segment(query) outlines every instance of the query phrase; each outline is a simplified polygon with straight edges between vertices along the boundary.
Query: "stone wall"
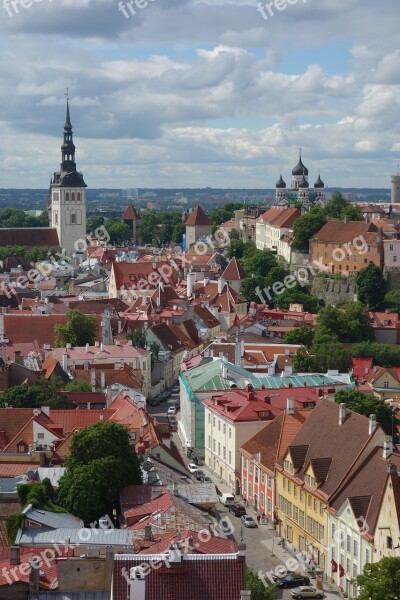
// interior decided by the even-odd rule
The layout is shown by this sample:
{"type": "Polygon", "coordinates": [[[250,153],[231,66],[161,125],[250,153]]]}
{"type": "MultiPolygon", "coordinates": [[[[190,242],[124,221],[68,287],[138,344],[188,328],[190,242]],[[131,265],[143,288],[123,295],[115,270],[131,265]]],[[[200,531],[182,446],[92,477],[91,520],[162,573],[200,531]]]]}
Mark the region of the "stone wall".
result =
{"type": "Polygon", "coordinates": [[[346,281],[333,278],[317,277],[319,276],[313,278],[311,289],[313,295],[325,302],[325,305],[337,305],[341,302],[354,302],[357,298],[357,291],[355,283],[352,280],[346,281]]]}

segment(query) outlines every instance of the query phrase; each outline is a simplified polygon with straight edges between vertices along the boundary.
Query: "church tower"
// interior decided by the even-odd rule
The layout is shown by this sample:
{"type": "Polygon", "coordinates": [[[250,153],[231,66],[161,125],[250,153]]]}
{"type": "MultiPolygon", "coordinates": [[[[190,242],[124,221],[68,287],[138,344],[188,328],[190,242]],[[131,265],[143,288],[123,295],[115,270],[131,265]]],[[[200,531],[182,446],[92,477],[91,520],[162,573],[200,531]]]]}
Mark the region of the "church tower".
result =
{"type": "Polygon", "coordinates": [[[70,117],[69,102],[67,94],[66,122],[65,121],[61,151],[62,159],[59,172],[53,174],[50,187],[50,197],[51,203],[49,212],[50,218],[49,226],[57,229],[60,247],[67,257],[72,257],[77,254],[83,255],[86,248],[86,186],[82,173],[77,171],[75,160],[75,146],[73,142],[73,135],[70,117]]]}

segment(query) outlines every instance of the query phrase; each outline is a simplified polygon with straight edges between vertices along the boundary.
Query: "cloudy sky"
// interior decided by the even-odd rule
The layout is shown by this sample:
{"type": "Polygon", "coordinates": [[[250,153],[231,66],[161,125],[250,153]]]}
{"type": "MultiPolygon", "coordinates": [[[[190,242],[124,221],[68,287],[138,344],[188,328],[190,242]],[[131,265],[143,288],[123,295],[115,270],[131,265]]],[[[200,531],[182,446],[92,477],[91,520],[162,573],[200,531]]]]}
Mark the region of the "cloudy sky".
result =
{"type": "Polygon", "coordinates": [[[65,110],[65,87],[69,89],[78,165],[90,187],[273,187],[281,170],[287,182],[301,146],[312,183],[321,168],[321,177],[330,186],[387,187],[400,159],[400,0],[273,0],[270,10],[257,11],[257,0],[148,0],[131,0],[132,12],[124,0],[35,0],[30,7],[12,6],[11,0],[0,0],[0,187],[47,187],[52,172],[58,168],[65,110]]]}

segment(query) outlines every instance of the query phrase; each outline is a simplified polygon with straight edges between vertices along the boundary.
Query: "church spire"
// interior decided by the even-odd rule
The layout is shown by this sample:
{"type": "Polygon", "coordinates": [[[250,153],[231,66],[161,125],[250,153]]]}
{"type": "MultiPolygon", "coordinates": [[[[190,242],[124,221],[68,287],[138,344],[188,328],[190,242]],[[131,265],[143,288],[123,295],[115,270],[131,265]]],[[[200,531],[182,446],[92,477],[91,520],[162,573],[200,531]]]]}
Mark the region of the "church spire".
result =
{"type": "Polygon", "coordinates": [[[68,87],[67,89],[66,96],[67,100],[66,115],[66,119],[64,127],[63,139],[63,143],[61,147],[62,158],[61,167],[61,172],[64,173],[76,172],[75,153],[75,146],[73,140],[72,126],[70,117],[69,100],[68,87]]]}

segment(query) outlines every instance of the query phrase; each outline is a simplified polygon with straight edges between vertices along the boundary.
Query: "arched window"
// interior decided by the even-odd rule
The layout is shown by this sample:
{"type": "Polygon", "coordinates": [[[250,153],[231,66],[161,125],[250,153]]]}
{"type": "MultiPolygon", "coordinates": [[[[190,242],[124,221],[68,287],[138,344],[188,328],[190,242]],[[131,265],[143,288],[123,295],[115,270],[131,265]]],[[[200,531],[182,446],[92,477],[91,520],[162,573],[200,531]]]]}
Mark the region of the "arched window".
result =
{"type": "Polygon", "coordinates": [[[82,223],[82,212],[81,210],[77,210],[77,216],[76,223],[79,225],[83,224],[82,223]]]}
{"type": "Polygon", "coordinates": [[[76,216],[75,212],[72,212],[71,215],[71,224],[76,224],[76,216]]]}
{"type": "Polygon", "coordinates": [[[75,194],[73,191],[71,194],[71,201],[74,202],[75,202],[75,194]]]}
{"type": "Polygon", "coordinates": [[[68,202],[69,202],[70,198],[69,192],[66,192],[65,195],[65,201],[68,202]]]}
{"type": "Polygon", "coordinates": [[[79,191],[77,194],[77,202],[80,203],[81,201],[81,194],[79,191]]]}

